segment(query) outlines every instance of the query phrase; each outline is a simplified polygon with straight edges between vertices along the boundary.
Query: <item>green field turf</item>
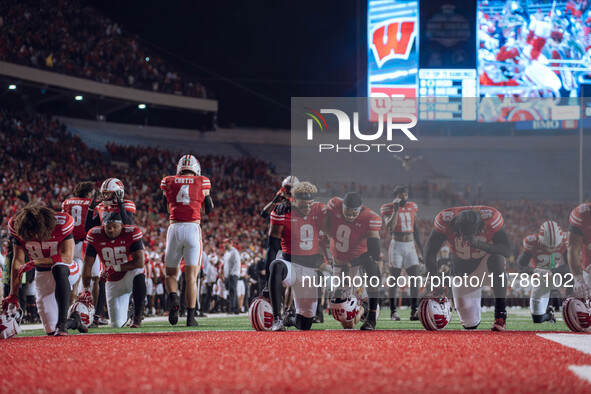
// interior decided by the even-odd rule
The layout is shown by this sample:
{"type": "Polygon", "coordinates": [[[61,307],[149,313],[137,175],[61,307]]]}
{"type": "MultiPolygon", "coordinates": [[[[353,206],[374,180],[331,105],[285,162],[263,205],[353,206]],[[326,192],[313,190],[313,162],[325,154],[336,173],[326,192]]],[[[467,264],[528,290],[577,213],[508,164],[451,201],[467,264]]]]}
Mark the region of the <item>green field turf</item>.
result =
{"type": "MultiPolygon", "coordinates": [[[[143,321],[141,329],[132,329],[128,327],[118,328],[113,328],[106,326],[102,326],[96,329],[89,329],[89,333],[123,333],[189,331],[232,330],[244,331],[252,330],[246,313],[238,316],[198,318],[199,327],[186,327],[186,318],[180,318],[177,326],[171,326],[166,319],[162,321],[157,321],[151,317],[143,321]]],[[[507,329],[518,331],[569,331],[564,323],[560,312],[555,313],[558,322],[554,324],[549,323],[533,324],[528,309],[508,309],[507,329]]],[[[398,311],[402,321],[390,321],[389,309],[385,308],[380,316],[377,327],[380,330],[424,330],[419,321],[409,321],[410,309],[402,309],[398,311]]],[[[341,329],[341,325],[329,315],[325,313],[325,322],[321,324],[314,324],[311,330],[341,329]]],[[[482,313],[482,320],[478,330],[489,330],[494,320],[494,314],[491,310],[482,313]]],[[[452,321],[445,330],[463,330],[456,312],[454,310],[452,321]]],[[[31,330],[23,330],[19,336],[35,336],[46,335],[42,329],[35,329],[31,330]]],[[[78,334],[78,331],[70,331],[71,334],[78,334]]],[[[288,328],[288,330],[295,330],[295,328],[288,328]]]]}

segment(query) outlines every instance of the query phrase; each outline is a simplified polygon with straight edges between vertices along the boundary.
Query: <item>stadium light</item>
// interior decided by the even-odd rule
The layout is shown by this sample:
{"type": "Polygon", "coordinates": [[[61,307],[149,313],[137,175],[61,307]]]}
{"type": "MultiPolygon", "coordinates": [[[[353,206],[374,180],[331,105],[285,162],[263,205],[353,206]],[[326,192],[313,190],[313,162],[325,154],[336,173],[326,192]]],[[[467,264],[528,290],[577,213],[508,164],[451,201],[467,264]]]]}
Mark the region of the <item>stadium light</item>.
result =
{"type": "Polygon", "coordinates": [[[77,95],[76,97],[75,95],[75,100],[77,101],[81,101],[83,100],[83,96],[79,95],[77,95]]]}
{"type": "Polygon", "coordinates": [[[9,85],[8,89],[11,90],[16,90],[16,85],[12,84],[10,85],[9,85]]]}
{"type": "Polygon", "coordinates": [[[147,62],[151,61],[150,60],[150,57],[146,57],[145,60],[147,62]]]}
{"type": "Polygon", "coordinates": [[[139,103],[138,108],[143,110],[144,109],[146,108],[146,104],[140,104],[139,103]]]}

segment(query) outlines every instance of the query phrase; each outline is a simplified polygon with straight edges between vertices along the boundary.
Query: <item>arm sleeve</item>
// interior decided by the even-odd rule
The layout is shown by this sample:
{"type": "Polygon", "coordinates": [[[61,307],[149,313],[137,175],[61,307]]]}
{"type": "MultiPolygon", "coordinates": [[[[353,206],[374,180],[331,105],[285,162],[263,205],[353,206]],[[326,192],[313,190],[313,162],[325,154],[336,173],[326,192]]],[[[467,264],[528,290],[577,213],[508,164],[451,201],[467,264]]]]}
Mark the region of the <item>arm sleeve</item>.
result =
{"type": "Polygon", "coordinates": [[[488,243],[480,241],[476,241],[472,246],[477,249],[484,251],[490,254],[499,254],[505,257],[505,258],[509,258],[511,254],[511,251],[509,238],[505,230],[502,229],[495,233],[492,239],[493,245],[488,243]]]}
{"type": "Polygon", "coordinates": [[[523,253],[519,256],[518,261],[518,268],[519,272],[532,273],[533,271],[529,265],[532,256],[531,253],[527,252],[528,251],[523,251],[523,253]]]}
{"type": "Polygon", "coordinates": [[[380,242],[379,238],[368,238],[367,241],[367,247],[368,253],[371,259],[375,261],[379,259],[381,252],[380,242]]]}
{"type": "Polygon", "coordinates": [[[94,210],[91,211],[89,208],[85,221],[85,231],[87,232],[92,228],[100,225],[100,219],[99,217],[94,215],[94,210]]]}
{"type": "Polygon", "coordinates": [[[163,192],[162,196],[161,205],[164,211],[164,212],[168,212],[168,202],[165,193],[163,192]]]}
{"type": "Polygon", "coordinates": [[[422,256],[423,256],[423,248],[420,235],[420,231],[416,222],[414,223],[413,236],[414,240],[417,245],[422,256]]]}
{"type": "Polygon", "coordinates": [[[204,205],[205,213],[208,214],[212,212],[214,205],[213,207],[213,202],[211,197],[210,195],[206,195],[204,201],[204,205]]]}
{"type": "Polygon", "coordinates": [[[143,241],[140,239],[132,244],[130,248],[130,252],[134,252],[139,250],[143,250],[144,248],[143,241]]]}
{"type": "Polygon", "coordinates": [[[439,251],[442,245],[447,238],[445,234],[439,232],[435,230],[432,230],[426,243],[423,258],[424,256],[425,266],[428,272],[432,274],[436,274],[437,272],[436,258],[439,251]]]}
{"type": "Polygon", "coordinates": [[[89,243],[86,248],[85,255],[85,256],[92,257],[96,257],[97,253],[97,252],[93,245],[89,243]]]}
{"type": "Polygon", "coordinates": [[[119,212],[123,222],[123,224],[132,225],[134,224],[133,213],[127,211],[125,207],[123,201],[119,206],[119,212]]]}

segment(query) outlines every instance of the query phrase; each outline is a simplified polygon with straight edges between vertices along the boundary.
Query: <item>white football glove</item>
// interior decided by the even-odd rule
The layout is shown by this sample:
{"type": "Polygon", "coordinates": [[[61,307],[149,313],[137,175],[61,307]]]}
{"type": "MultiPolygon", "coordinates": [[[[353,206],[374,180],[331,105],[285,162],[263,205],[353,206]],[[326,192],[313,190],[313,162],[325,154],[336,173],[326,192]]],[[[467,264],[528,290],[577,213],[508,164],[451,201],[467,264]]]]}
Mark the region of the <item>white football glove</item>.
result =
{"type": "Polygon", "coordinates": [[[394,204],[399,204],[401,201],[401,199],[399,198],[395,198],[393,201],[394,204]]]}
{"type": "Polygon", "coordinates": [[[573,277],[575,282],[573,289],[573,292],[576,297],[586,299],[591,298],[591,288],[585,281],[583,277],[583,275],[577,275],[573,277]]]}

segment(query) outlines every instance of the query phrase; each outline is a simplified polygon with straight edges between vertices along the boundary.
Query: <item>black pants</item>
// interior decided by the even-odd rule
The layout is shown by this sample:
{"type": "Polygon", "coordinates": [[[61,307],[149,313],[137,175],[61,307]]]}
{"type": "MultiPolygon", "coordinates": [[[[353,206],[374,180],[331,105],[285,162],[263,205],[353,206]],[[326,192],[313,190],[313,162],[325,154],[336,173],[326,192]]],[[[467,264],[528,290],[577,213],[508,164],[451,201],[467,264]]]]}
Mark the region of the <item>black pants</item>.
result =
{"type": "Polygon", "coordinates": [[[228,298],[229,304],[229,313],[238,313],[237,290],[237,286],[238,276],[234,275],[230,275],[226,280],[226,284],[229,294],[228,293],[229,300],[228,298]]]}
{"type": "Polygon", "coordinates": [[[213,297],[213,283],[205,283],[206,289],[205,288],[206,291],[203,299],[203,303],[201,305],[201,311],[204,313],[209,313],[211,308],[211,304],[213,297]]]}

